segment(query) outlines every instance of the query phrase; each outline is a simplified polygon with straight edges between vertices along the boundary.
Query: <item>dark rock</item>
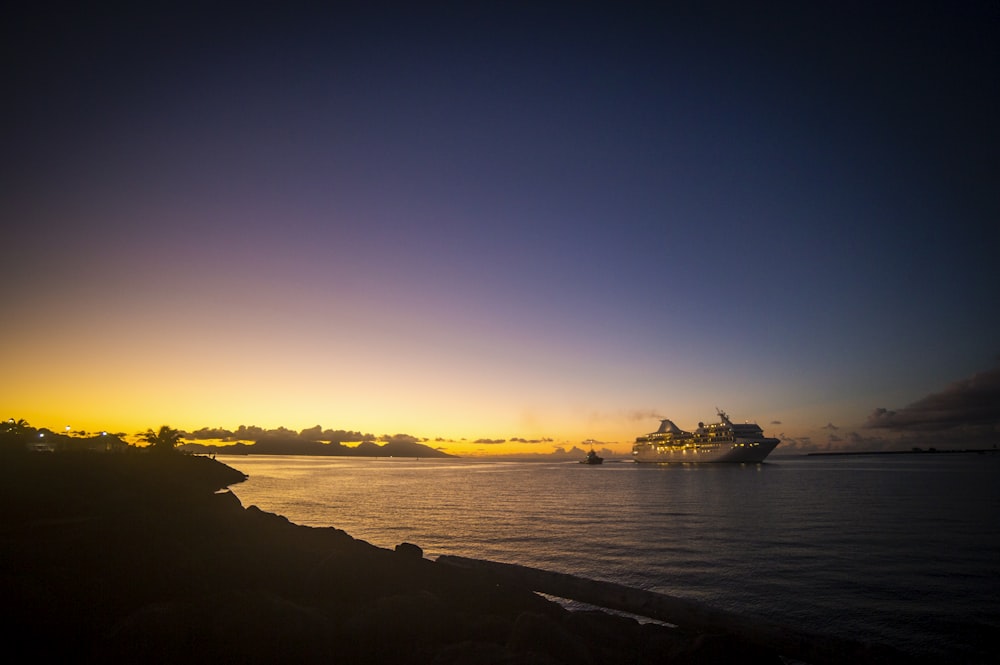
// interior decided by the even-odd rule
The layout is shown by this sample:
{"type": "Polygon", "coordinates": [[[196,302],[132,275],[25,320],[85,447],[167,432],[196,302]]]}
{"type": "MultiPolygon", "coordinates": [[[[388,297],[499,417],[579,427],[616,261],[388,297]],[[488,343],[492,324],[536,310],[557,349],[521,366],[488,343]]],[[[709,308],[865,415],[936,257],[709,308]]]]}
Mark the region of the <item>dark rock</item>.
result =
{"type": "Polygon", "coordinates": [[[455,617],[435,596],[426,592],[413,595],[397,595],[380,598],[357,609],[344,625],[344,631],[352,644],[351,660],[355,662],[392,663],[425,663],[430,661],[434,653],[447,643],[455,617]]]}
{"type": "Polygon", "coordinates": [[[547,615],[524,611],[517,619],[507,644],[508,649],[517,653],[527,653],[544,656],[554,662],[586,664],[595,663],[593,655],[577,634],[572,633],[564,624],[547,615]]]}
{"type": "Polygon", "coordinates": [[[398,544],[395,548],[396,552],[409,557],[418,558],[423,558],[423,549],[414,544],[406,542],[398,544]]]}
{"type": "Polygon", "coordinates": [[[690,640],[672,650],[670,663],[677,665],[713,665],[717,663],[729,663],[733,665],[782,665],[785,661],[772,651],[752,644],[728,634],[699,634],[691,636],[690,640]]]}
{"type": "Polygon", "coordinates": [[[333,624],[320,612],[265,593],[249,591],[229,593],[188,602],[157,603],[142,608],[125,617],[110,629],[97,645],[94,660],[98,662],[188,663],[211,662],[270,663],[282,662],[317,663],[332,659],[336,652],[333,624]]]}
{"type": "Polygon", "coordinates": [[[641,626],[635,619],[599,611],[575,611],[567,614],[563,622],[567,629],[586,645],[590,652],[597,655],[598,661],[603,665],[630,664],[640,662],[641,626]]]}
{"type": "Polygon", "coordinates": [[[523,659],[500,645],[492,642],[482,642],[466,641],[447,646],[438,652],[432,660],[430,665],[520,665],[523,659]]]}
{"type": "Polygon", "coordinates": [[[658,623],[640,623],[638,642],[639,662],[672,662],[664,657],[682,650],[690,640],[690,636],[676,628],[672,628],[658,623]]]}

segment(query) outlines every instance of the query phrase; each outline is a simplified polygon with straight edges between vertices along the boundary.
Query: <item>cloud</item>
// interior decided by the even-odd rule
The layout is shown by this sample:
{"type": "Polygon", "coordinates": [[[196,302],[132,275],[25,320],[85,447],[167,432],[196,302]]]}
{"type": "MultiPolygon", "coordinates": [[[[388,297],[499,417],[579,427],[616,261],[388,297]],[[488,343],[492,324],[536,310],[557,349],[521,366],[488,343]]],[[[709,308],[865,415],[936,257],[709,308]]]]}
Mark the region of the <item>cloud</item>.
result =
{"type": "Polygon", "coordinates": [[[222,428],[211,428],[205,427],[192,432],[183,432],[184,438],[191,441],[208,440],[232,442],[247,441],[256,442],[277,437],[290,440],[295,439],[305,441],[323,441],[333,443],[342,443],[368,441],[376,439],[373,435],[343,430],[325,430],[319,425],[296,432],[284,427],[266,430],[260,427],[240,425],[235,431],[222,428]]]}
{"type": "Polygon", "coordinates": [[[648,409],[633,409],[635,410],[628,411],[626,415],[629,420],[637,421],[642,420],[661,420],[665,418],[657,412],[659,411],[648,409]]]}
{"type": "Polygon", "coordinates": [[[995,444],[1000,438],[1000,368],[975,374],[969,378],[957,381],[947,386],[943,391],[929,395],[903,408],[895,410],[878,407],[868,417],[864,428],[905,435],[907,441],[934,444],[995,444]]]}
{"type": "Polygon", "coordinates": [[[490,445],[506,443],[506,439],[489,439],[484,438],[480,439],[476,439],[473,443],[480,444],[488,444],[490,445]]]}
{"type": "Polygon", "coordinates": [[[1000,369],[976,374],[970,378],[952,383],[944,391],[927,396],[897,411],[880,408],[875,409],[866,422],[867,428],[882,428],[898,431],[934,431],[973,426],[997,426],[1000,422],[1000,369]]]}
{"type": "Polygon", "coordinates": [[[789,437],[782,433],[777,436],[781,442],[777,450],[779,453],[800,452],[808,452],[817,450],[817,447],[808,436],[798,437],[789,437]]]}
{"type": "Polygon", "coordinates": [[[905,450],[908,446],[901,445],[899,439],[879,436],[864,436],[852,431],[843,434],[829,433],[824,440],[818,441],[809,436],[795,437],[788,437],[783,433],[777,436],[782,441],[776,452],[780,454],[803,453],[859,451],[905,450]]]}
{"type": "Polygon", "coordinates": [[[322,434],[322,428],[319,424],[313,427],[301,430],[299,433],[300,437],[306,440],[319,440],[322,434]]]}
{"type": "Polygon", "coordinates": [[[422,440],[417,437],[408,434],[399,433],[392,435],[381,435],[377,440],[387,443],[418,443],[422,440]]]}
{"type": "Polygon", "coordinates": [[[374,435],[370,433],[363,434],[357,431],[335,430],[325,429],[319,439],[333,443],[341,443],[369,441],[374,440],[374,435]]]}
{"type": "Polygon", "coordinates": [[[211,428],[205,427],[193,432],[183,432],[184,439],[193,440],[215,440],[230,441],[234,440],[234,433],[228,430],[220,428],[211,428]]]}
{"type": "Polygon", "coordinates": [[[552,453],[547,456],[557,458],[579,458],[586,454],[587,451],[579,447],[574,445],[567,450],[565,447],[559,446],[554,448],[552,453]]]}
{"type": "Polygon", "coordinates": [[[852,451],[904,451],[912,448],[963,449],[992,447],[1000,442],[1000,367],[982,372],[951,384],[941,391],[927,396],[899,409],[876,408],[868,417],[860,431],[846,430],[831,422],[818,428],[826,433],[821,436],[788,437],[783,433],[776,435],[781,441],[777,453],[794,453],[852,451]]]}
{"type": "MultiPolygon", "coordinates": [[[[542,455],[543,458],[562,459],[569,459],[578,460],[587,454],[587,450],[578,446],[574,445],[568,449],[561,446],[554,448],[552,452],[547,455],[542,455]]],[[[603,448],[598,451],[607,456],[611,456],[615,455],[614,451],[603,448]]],[[[591,448],[588,442],[587,449],[591,448]]]]}
{"type": "Polygon", "coordinates": [[[851,449],[867,451],[871,451],[896,450],[905,449],[907,442],[898,437],[894,438],[876,435],[874,436],[867,436],[853,431],[846,434],[846,439],[851,449]]]}
{"type": "Polygon", "coordinates": [[[544,443],[549,443],[554,440],[550,438],[532,439],[527,439],[519,437],[514,437],[508,440],[513,443],[537,444],[544,443]]]}
{"type": "Polygon", "coordinates": [[[770,421],[770,424],[773,425],[779,425],[783,424],[782,421],[778,420],[777,420],[770,421]]]}

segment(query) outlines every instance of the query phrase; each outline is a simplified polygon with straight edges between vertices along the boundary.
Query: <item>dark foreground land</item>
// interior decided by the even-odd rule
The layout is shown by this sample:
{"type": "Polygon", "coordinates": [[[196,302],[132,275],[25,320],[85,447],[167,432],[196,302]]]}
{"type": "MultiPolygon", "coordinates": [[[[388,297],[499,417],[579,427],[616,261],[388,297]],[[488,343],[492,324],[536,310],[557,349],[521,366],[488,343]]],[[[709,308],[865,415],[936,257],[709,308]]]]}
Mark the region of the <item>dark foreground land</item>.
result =
{"type": "Polygon", "coordinates": [[[28,654],[32,661],[179,663],[432,663],[438,665],[596,663],[782,663],[776,653],[721,632],[691,632],[599,612],[573,612],[528,590],[482,573],[424,559],[416,546],[380,549],[333,528],[305,528],[251,506],[245,509],[226,487],[244,480],[242,474],[209,458],[177,454],[35,453],[3,457],[0,488],[0,561],[8,652],[28,654]]]}

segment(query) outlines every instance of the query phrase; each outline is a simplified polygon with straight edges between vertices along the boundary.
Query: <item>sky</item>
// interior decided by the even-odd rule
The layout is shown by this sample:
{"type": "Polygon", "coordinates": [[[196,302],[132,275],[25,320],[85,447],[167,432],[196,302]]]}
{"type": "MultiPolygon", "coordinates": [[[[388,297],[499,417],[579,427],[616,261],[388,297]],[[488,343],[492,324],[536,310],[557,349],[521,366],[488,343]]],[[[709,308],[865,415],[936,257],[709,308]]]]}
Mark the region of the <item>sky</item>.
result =
{"type": "Polygon", "coordinates": [[[414,437],[459,454],[546,452],[592,440],[621,453],[665,417],[690,430],[722,408],[736,421],[756,421],[788,451],[996,443],[1000,430],[997,251],[1000,247],[1000,7],[995,3],[775,3],[763,8],[730,3],[554,3],[339,3],[318,11],[283,2],[8,7],[5,11],[0,206],[7,252],[1,264],[0,409],[35,426],[134,432],[165,424],[180,428],[325,428],[414,437]]]}

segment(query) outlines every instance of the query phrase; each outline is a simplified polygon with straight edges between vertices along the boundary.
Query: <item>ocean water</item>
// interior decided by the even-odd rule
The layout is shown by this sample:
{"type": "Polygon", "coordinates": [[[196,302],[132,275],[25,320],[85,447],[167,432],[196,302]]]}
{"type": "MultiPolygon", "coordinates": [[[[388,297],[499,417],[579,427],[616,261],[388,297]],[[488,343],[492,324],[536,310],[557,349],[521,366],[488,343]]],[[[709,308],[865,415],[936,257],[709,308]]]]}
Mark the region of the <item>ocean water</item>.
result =
{"type": "Polygon", "coordinates": [[[247,481],[231,488],[242,501],[307,526],[334,526],[375,545],[390,548],[404,541],[420,545],[428,558],[449,554],[520,564],[614,582],[704,602],[715,607],[849,639],[873,641],[948,663],[994,663],[1000,646],[1000,454],[929,454],[921,455],[775,458],[761,465],[641,465],[608,459],[604,465],[459,459],[432,460],[269,456],[220,456],[219,460],[250,475],[247,481]]]}

